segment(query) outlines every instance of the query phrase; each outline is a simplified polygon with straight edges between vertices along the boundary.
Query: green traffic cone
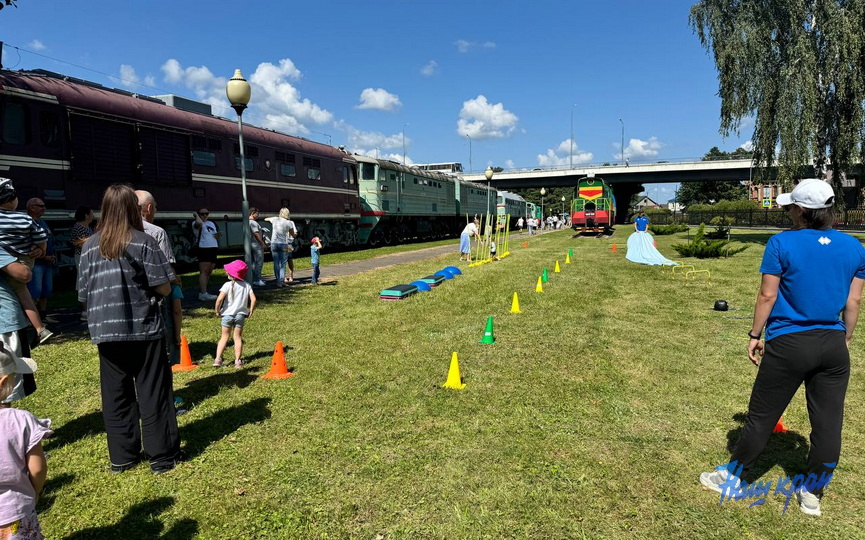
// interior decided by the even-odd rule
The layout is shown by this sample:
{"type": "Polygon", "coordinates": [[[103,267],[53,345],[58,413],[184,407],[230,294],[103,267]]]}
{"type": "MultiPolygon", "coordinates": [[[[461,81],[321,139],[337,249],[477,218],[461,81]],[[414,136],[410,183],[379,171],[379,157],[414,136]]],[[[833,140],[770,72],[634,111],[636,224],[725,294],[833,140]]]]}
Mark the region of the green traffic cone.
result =
{"type": "Polygon", "coordinates": [[[569,252],[568,253],[569,257],[573,258],[573,249],[571,248],[569,248],[569,252]]]}
{"type": "Polygon", "coordinates": [[[548,275],[547,270],[548,269],[544,268],[542,276],[542,281],[543,283],[547,283],[548,281],[548,275]]]}
{"type": "Polygon", "coordinates": [[[489,316],[487,322],[486,327],[483,338],[478,342],[485,344],[495,344],[495,339],[493,333],[493,316],[489,316]]]}

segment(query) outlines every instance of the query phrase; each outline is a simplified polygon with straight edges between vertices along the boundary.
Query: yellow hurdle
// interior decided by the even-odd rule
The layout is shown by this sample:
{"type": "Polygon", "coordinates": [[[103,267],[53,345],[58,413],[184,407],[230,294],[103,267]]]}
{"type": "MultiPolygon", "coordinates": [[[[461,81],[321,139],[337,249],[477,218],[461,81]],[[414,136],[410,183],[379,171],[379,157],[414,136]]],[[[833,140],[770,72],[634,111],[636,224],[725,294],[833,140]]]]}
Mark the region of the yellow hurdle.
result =
{"type": "Polygon", "coordinates": [[[702,270],[695,270],[689,271],[685,273],[685,279],[688,280],[692,278],[696,279],[697,274],[706,274],[707,282],[711,282],[711,272],[707,269],[702,270]]]}
{"type": "Polygon", "coordinates": [[[685,273],[685,269],[695,270],[695,269],[694,265],[682,265],[678,266],[673,266],[671,275],[675,276],[676,272],[676,270],[681,270],[683,274],[685,273]]]}

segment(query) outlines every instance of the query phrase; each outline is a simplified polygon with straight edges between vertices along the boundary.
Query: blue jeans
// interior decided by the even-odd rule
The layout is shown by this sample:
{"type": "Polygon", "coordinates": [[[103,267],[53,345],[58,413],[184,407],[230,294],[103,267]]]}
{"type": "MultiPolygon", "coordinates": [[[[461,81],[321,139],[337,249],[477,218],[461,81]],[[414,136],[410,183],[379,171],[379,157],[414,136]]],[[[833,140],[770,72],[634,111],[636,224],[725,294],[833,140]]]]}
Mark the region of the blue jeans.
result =
{"type": "Polygon", "coordinates": [[[35,262],[32,272],[32,279],[27,285],[29,291],[34,301],[44,298],[49,298],[53,291],[53,280],[54,268],[52,265],[35,262]]]}
{"type": "Polygon", "coordinates": [[[271,251],[273,256],[274,272],[277,283],[281,283],[285,276],[285,269],[288,259],[287,248],[287,244],[279,243],[271,243],[271,251]]]}
{"type": "Polygon", "coordinates": [[[318,282],[320,275],[320,267],[319,263],[315,263],[313,264],[312,265],[312,277],[311,282],[314,284],[318,282]]]}
{"type": "Polygon", "coordinates": [[[264,258],[263,247],[256,241],[254,239],[251,245],[252,263],[250,282],[253,283],[257,282],[261,280],[261,275],[264,258]]]}

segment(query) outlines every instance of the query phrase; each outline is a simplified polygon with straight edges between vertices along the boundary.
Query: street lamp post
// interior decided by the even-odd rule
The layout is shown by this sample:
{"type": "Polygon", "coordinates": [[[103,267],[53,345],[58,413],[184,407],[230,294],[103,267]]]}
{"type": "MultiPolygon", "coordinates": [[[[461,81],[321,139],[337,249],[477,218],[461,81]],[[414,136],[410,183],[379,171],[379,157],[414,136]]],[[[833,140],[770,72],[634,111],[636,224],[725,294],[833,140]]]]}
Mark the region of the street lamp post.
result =
{"type": "Polygon", "coordinates": [[[468,133],[465,134],[469,142],[469,174],[473,173],[472,172],[472,140],[468,133]]]}
{"type": "Polygon", "coordinates": [[[226,95],[232,107],[237,112],[242,192],[242,230],[244,238],[244,256],[247,267],[252,264],[250,228],[249,223],[249,203],[247,197],[245,153],[243,140],[242,119],[242,114],[251,99],[251,87],[242,74],[240,69],[236,69],[234,75],[228,82],[226,86],[226,95]]]}
{"type": "Polygon", "coordinates": [[[487,220],[489,220],[490,210],[490,183],[493,176],[494,172],[491,166],[488,166],[484,174],[488,182],[487,187],[487,220]]]}
{"type": "Polygon", "coordinates": [[[621,124],[621,155],[622,163],[623,165],[625,161],[624,150],[625,152],[624,143],[624,124],[622,119],[620,118],[619,120],[621,124]]]}
{"type": "Polygon", "coordinates": [[[574,140],[573,117],[573,111],[576,106],[575,103],[572,107],[570,117],[570,130],[569,153],[569,161],[570,169],[573,169],[573,146],[574,140]]]}
{"type": "Polygon", "coordinates": [[[405,123],[403,127],[402,134],[403,157],[403,165],[406,165],[406,154],[405,133],[405,129],[409,124],[410,123],[405,123]]]}
{"type": "Polygon", "coordinates": [[[540,226],[541,230],[543,228],[544,220],[543,199],[546,193],[546,191],[544,187],[543,186],[540,190],[541,200],[541,222],[540,226]]]}
{"type": "Polygon", "coordinates": [[[564,216],[564,204],[565,206],[566,197],[563,195],[561,199],[562,203],[562,213],[564,216]]]}

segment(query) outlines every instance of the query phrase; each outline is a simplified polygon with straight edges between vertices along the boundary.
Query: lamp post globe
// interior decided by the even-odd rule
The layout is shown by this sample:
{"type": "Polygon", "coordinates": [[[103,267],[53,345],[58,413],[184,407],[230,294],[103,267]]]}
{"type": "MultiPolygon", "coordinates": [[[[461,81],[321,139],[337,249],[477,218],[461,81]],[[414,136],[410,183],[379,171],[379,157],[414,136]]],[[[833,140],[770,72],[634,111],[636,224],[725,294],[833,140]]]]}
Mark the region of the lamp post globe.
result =
{"type": "MultiPolygon", "coordinates": [[[[249,204],[247,196],[245,152],[243,140],[242,115],[251,99],[251,87],[242,74],[240,69],[236,69],[234,75],[228,82],[226,86],[226,95],[232,107],[236,111],[238,119],[238,140],[239,144],[242,197],[241,223],[244,240],[244,259],[248,267],[252,264],[251,241],[249,222],[249,204]]],[[[255,275],[250,272],[250,276],[255,275]]]]}
{"type": "Polygon", "coordinates": [[[543,200],[546,193],[546,190],[543,186],[540,190],[541,200],[541,217],[540,215],[541,221],[541,228],[544,221],[544,214],[543,205],[544,207],[543,200]]]}
{"type": "Polygon", "coordinates": [[[485,177],[487,180],[487,217],[489,221],[490,207],[490,183],[493,176],[494,172],[491,166],[488,166],[484,173],[485,177]]]}

